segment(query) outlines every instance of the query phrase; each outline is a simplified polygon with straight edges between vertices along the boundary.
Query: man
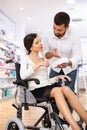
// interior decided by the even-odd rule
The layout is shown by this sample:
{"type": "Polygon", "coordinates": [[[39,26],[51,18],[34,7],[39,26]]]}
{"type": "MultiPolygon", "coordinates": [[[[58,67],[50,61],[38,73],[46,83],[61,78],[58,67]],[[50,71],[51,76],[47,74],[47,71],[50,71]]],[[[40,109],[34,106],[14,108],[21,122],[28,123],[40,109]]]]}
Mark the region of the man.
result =
{"type": "Polygon", "coordinates": [[[67,13],[63,12],[58,12],[54,17],[53,30],[54,31],[45,33],[45,37],[44,35],[42,39],[43,44],[43,48],[44,56],[48,59],[50,59],[50,68],[51,68],[50,72],[49,77],[53,77],[57,75],[65,74],[69,76],[72,80],[72,82],[65,81],[65,85],[69,86],[72,90],[73,91],[75,91],[75,83],[77,71],[78,64],[82,59],[81,48],[80,39],[74,31],[74,30],[71,29],[69,25],[70,21],[70,17],[67,13]],[[61,60],[61,62],[55,65],[55,61],[59,61],[57,60],[61,60]],[[64,59],[67,59],[67,62],[65,63],[64,59]],[[64,63],[62,63],[62,58],[63,60],[64,63]]]}

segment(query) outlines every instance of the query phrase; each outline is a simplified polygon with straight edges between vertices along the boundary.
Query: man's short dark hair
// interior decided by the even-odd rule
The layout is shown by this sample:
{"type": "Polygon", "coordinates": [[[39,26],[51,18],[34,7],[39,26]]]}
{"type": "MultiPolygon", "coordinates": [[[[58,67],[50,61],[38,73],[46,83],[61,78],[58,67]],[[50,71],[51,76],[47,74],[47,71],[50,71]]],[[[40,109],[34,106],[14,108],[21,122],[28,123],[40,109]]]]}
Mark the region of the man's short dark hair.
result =
{"type": "Polygon", "coordinates": [[[54,22],[56,25],[60,25],[65,24],[63,25],[68,26],[70,22],[70,17],[67,13],[63,12],[61,12],[57,13],[54,17],[54,22]]]}

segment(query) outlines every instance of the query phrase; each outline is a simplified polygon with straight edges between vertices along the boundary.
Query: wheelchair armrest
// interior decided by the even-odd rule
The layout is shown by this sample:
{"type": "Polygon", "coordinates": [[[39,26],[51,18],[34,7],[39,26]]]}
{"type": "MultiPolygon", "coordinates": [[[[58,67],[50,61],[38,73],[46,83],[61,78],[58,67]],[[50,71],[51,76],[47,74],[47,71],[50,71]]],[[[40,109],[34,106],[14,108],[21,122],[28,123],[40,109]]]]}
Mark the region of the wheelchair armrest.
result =
{"type": "Polygon", "coordinates": [[[13,80],[13,84],[19,85],[26,86],[26,84],[30,81],[34,81],[36,84],[40,84],[40,81],[37,79],[33,78],[31,79],[27,79],[23,80],[21,79],[14,81],[13,80]]]}
{"type": "Polygon", "coordinates": [[[22,81],[28,82],[29,81],[33,81],[37,84],[40,84],[40,81],[39,80],[35,78],[30,78],[32,79],[26,79],[22,81]]]}

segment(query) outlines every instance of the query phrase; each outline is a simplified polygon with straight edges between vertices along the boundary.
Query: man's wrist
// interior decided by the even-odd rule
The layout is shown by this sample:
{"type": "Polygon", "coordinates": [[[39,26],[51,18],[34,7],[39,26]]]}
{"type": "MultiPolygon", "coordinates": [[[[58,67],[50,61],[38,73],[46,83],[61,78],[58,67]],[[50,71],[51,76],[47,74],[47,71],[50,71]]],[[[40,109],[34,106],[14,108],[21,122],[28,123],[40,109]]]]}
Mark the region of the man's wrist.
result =
{"type": "Polygon", "coordinates": [[[68,63],[68,66],[72,66],[72,62],[70,60],[68,63]]]}

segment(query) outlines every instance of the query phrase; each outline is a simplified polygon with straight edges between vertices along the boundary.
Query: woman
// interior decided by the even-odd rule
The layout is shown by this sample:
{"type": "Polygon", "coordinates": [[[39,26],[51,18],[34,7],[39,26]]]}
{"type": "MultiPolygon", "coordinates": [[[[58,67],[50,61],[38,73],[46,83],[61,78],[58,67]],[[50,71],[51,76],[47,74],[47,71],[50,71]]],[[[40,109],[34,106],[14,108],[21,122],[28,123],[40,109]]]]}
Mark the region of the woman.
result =
{"type": "Polygon", "coordinates": [[[55,77],[50,79],[48,78],[48,74],[47,69],[48,71],[49,62],[45,60],[39,56],[39,52],[42,52],[43,49],[42,44],[38,35],[34,33],[30,34],[28,34],[24,39],[24,45],[27,50],[29,54],[23,59],[21,63],[21,67],[20,74],[22,79],[35,78],[39,79],[40,80],[40,84],[36,85],[34,81],[29,82],[29,88],[34,96],[37,98],[43,97],[47,97],[48,98],[53,97],[55,100],[57,106],[59,110],[62,114],[63,116],[66,120],[71,126],[72,130],[81,130],[79,126],[74,119],[68,107],[66,100],[68,101],[68,102],[72,107],[79,115],[87,125],[87,114],[85,110],[81,104],[78,99],[72,91],[66,86],[60,87],[59,88],[57,83],[59,79],[63,79],[67,78],[67,80],[71,81],[71,80],[68,76],[64,75],[58,76],[55,77]]]}

